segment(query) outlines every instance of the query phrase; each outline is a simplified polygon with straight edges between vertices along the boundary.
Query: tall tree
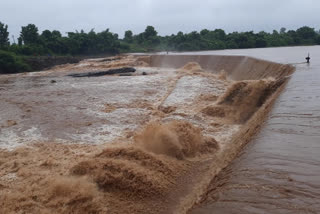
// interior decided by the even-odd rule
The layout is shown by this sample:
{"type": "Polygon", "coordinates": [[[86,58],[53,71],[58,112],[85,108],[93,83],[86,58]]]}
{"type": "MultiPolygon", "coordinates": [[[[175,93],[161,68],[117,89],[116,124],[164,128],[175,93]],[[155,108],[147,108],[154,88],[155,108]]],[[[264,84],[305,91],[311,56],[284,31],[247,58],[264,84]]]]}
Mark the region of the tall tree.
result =
{"type": "Polygon", "coordinates": [[[157,32],[153,26],[147,26],[144,33],[145,38],[147,39],[157,36],[157,32]]]}
{"type": "Polygon", "coordinates": [[[52,33],[52,37],[55,38],[61,38],[62,36],[60,32],[56,30],[53,30],[52,33]]]}
{"type": "Polygon", "coordinates": [[[286,32],[286,28],[282,27],[280,30],[280,34],[285,34],[286,32]]]}
{"type": "Polygon", "coordinates": [[[22,27],[22,29],[20,35],[21,38],[24,43],[24,44],[28,45],[29,44],[35,44],[39,43],[39,39],[38,28],[33,24],[29,24],[29,25],[22,27]]]}
{"type": "Polygon", "coordinates": [[[314,29],[315,28],[312,28],[305,26],[303,27],[302,27],[298,29],[296,30],[298,31],[296,31],[299,37],[303,39],[314,39],[316,35],[316,33],[314,29]]]}
{"type": "Polygon", "coordinates": [[[8,47],[10,43],[9,41],[9,37],[8,26],[4,24],[1,21],[0,23],[0,49],[4,49],[8,47]]]}
{"type": "Polygon", "coordinates": [[[125,31],[124,41],[125,40],[127,42],[131,43],[133,39],[133,34],[131,30],[129,30],[125,31]]]}
{"type": "Polygon", "coordinates": [[[50,41],[51,39],[52,41],[52,34],[50,30],[47,30],[43,31],[40,37],[42,37],[40,38],[46,42],[50,41]]]}

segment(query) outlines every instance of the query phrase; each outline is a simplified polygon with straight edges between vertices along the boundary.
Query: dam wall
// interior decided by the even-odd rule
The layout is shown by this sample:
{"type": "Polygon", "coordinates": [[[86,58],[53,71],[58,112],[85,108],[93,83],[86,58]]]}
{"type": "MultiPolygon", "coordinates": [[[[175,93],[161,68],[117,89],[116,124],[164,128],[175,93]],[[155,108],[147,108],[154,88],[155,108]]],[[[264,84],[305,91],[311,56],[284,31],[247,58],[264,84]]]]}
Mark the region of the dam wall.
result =
{"type": "Polygon", "coordinates": [[[254,80],[271,77],[278,78],[283,77],[289,75],[294,71],[294,67],[290,65],[286,65],[272,62],[251,57],[241,56],[234,56],[212,55],[152,55],[150,59],[150,66],[154,67],[175,68],[179,68],[183,66],[189,62],[196,62],[200,64],[203,69],[214,73],[218,73],[222,71],[225,71],[231,79],[240,81],[241,80],[254,80]]]}
{"type": "MultiPolygon", "coordinates": [[[[185,213],[195,204],[199,203],[203,195],[207,194],[207,190],[210,182],[225,168],[229,165],[232,160],[237,157],[245,145],[251,141],[252,137],[258,133],[269,113],[276,99],[282,92],[295,69],[293,66],[244,56],[232,56],[210,55],[152,55],[150,58],[150,66],[156,67],[175,68],[180,68],[189,62],[197,62],[205,71],[215,73],[226,72],[229,78],[236,81],[257,80],[272,78],[276,79],[279,83],[273,92],[258,110],[253,114],[251,118],[244,123],[239,130],[221,150],[220,152],[216,154],[216,161],[210,166],[208,171],[202,175],[202,179],[198,183],[194,184],[194,191],[177,206],[178,213],[185,213]]],[[[246,97],[246,100],[251,99],[250,97],[246,97]]]]}

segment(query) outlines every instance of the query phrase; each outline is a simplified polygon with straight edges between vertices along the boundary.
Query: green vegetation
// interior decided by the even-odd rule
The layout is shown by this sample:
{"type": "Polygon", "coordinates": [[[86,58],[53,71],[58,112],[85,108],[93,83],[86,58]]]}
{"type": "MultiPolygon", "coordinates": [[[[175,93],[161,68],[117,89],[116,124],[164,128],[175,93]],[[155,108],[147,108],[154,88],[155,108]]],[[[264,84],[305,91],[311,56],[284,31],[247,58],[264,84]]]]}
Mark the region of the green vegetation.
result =
{"type": "Polygon", "coordinates": [[[252,31],[246,32],[238,32],[226,33],[221,29],[210,30],[204,29],[199,32],[195,31],[188,33],[179,32],[168,36],[159,36],[155,28],[151,26],[147,26],[144,32],[134,35],[131,30],[126,31],[123,39],[119,39],[117,34],[111,32],[107,29],[97,34],[93,29],[87,33],[83,31],[69,32],[64,36],[57,30],[46,30],[39,34],[38,28],[33,24],[22,27],[18,40],[18,44],[10,44],[9,39],[8,26],[0,22],[0,50],[2,50],[0,61],[0,72],[11,72],[24,71],[23,61],[20,55],[27,56],[78,55],[86,56],[97,55],[110,55],[119,53],[132,52],[167,51],[192,51],[211,50],[228,49],[251,48],[273,47],[307,45],[320,45],[320,32],[312,28],[305,26],[295,30],[287,31],[284,27],[278,31],[274,30],[271,34],[263,31],[256,33],[252,31]],[[19,63],[14,67],[12,64],[19,63]]]}
{"type": "Polygon", "coordinates": [[[25,72],[31,70],[29,66],[24,62],[22,57],[21,56],[17,56],[13,53],[6,51],[0,50],[0,74],[3,73],[15,73],[23,71],[25,72]]]}

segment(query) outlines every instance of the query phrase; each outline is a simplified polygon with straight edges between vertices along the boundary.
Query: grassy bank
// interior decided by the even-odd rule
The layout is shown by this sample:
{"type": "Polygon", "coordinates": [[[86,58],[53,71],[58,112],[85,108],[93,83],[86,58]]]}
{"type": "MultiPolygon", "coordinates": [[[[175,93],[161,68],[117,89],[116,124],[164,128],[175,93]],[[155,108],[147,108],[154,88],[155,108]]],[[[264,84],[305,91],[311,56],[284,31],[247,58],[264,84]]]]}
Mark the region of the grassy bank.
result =
{"type": "Polygon", "coordinates": [[[32,70],[32,69],[26,62],[24,57],[20,56],[17,55],[11,52],[0,50],[0,74],[6,74],[23,72],[27,72],[32,70]]]}

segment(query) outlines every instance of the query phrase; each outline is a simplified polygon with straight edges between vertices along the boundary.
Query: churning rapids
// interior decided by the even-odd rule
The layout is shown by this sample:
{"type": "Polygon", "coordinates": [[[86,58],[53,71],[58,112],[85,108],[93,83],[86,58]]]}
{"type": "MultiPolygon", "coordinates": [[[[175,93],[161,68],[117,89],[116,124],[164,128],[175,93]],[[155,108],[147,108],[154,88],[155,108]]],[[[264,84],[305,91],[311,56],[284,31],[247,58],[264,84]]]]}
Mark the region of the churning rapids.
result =
{"type": "Polygon", "coordinates": [[[320,46],[305,47],[273,48],[262,49],[219,51],[212,53],[208,52],[203,54],[237,54],[257,57],[281,63],[294,65],[296,69],[284,91],[276,101],[274,107],[261,130],[244,150],[242,154],[216,178],[212,181],[207,191],[203,196],[200,203],[195,206],[190,212],[196,214],[221,213],[228,213],[233,214],[248,213],[310,213],[315,214],[320,212],[320,122],[320,46]],[[308,52],[313,56],[310,64],[302,63],[308,52]]]}
{"type": "Polygon", "coordinates": [[[0,76],[0,213],[202,213],[264,213],[271,209],[273,213],[317,213],[319,206],[316,201],[319,196],[319,160],[317,153],[319,138],[319,91],[316,58],[312,56],[319,54],[319,47],[300,47],[296,48],[262,49],[234,51],[217,52],[187,53],[180,55],[123,56],[110,59],[99,59],[85,60],[77,64],[58,66],[44,72],[0,76]],[[74,78],[69,74],[102,71],[133,66],[137,72],[95,77],[74,78]],[[311,54],[311,64],[285,65],[300,62],[309,50],[311,54]],[[240,55],[250,55],[255,57],[246,57],[240,55]],[[286,51],[290,52],[284,57],[286,51]]]}

